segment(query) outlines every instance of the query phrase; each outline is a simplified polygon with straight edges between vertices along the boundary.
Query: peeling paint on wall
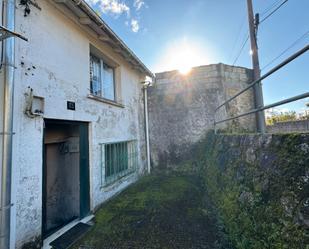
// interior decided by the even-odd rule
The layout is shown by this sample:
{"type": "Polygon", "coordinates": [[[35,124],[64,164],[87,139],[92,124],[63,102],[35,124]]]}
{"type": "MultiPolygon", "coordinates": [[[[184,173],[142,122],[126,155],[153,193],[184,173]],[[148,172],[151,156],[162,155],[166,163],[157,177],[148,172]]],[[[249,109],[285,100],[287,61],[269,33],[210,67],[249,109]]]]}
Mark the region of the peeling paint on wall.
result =
{"type": "Polygon", "coordinates": [[[50,1],[40,1],[41,10],[33,9],[26,19],[23,15],[23,8],[17,5],[16,14],[16,31],[30,38],[28,43],[16,41],[16,62],[17,66],[15,78],[15,108],[14,125],[15,135],[13,155],[14,159],[13,171],[14,179],[14,190],[13,194],[16,201],[12,212],[16,223],[12,228],[18,249],[24,244],[41,238],[42,214],[42,146],[44,126],[44,120],[40,117],[30,119],[24,113],[26,103],[24,95],[29,85],[36,95],[44,98],[44,118],[89,122],[90,168],[90,189],[91,209],[94,209],[137,179],[136,175],[129,177],[107,190],[102,188],[100,176],[101,168],[101,158],[100,143],[137,139],[139,157],[139,175],[145,172],[144,118],[142,97],[141,80],[144,76],[131,68],[122,58],[119,54],[114,53],[110,47],[89,34],[54,7],[50,1]],[[89,80],[89,63],[90,43],[117,62],[121,78],[120,96],[124,108],[107,104],[88,98],[90,85],[89,80]],[[76,111],[67,110],[67,101],[73,101],[76,105],[76,111]]]}

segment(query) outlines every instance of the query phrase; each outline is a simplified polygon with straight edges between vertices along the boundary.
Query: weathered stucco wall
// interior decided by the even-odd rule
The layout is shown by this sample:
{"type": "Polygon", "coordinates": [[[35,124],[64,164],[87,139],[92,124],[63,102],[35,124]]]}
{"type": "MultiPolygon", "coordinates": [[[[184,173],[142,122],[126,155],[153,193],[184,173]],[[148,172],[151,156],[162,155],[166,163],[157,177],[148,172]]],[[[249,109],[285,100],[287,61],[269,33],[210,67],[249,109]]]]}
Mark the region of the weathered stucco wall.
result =
{"type": "Polygon", "coordinates": [[[138,144],[139,174],[143,173],[146,158],[144,140],[144,119],[142,93],[140,83],[144,76],[136,71],[106,44],[99,41],[94,33],[88,31],[69,13],[62,13],[52,1],[38,1],[42,11],[31,6],[31,13],[24,18],[24,7],[16,4],[16,31],[28,38],[29,43],[16,38],[16,59],[14,129],[13,171],[12,216],[11,243],[13,247],[19,248],[25,243],[41,236],[42,213],[42,147],[44,123],[42,116],[32,119],[24,114],[26,103],[26,94],[28,86],[32,87],[35,95],[44,98],[44,118],[89,122],[90,170],[90,189],[91,209],[95,209],[98,205],[136,180],[136,175],[132,175],[107,188],[101,186],[101,158],[100,143],[123,141],[136,139],[138,144]],[[89,93],[89,65],[90,43],[118,64],[120,84],[118,92],[123,108],[94,100],[87,97],[89,93]],[[66,101],[74,101],[76,105],[76,111],[67,110],[66,101]]]}
{"type": "MultiPolygon", "coordinates": [[[[203,137],[208,130],[213,128],[214,118],[214,111],[217,106],[243,88],[252,81],[252,71],[248,69],[239,67],[234,67],[222,64],[194,67],[190,74],[185,76],[176,71],[165,72],[156,74],[157,79],[153,87],[149,89],[148,99],[149,103],[149,120],[151,152],[151,158],[154,166],[163,165],[175,164],[185,151],[193,144],[203,137]]],[[[254,99],[251,90],[237,98],[218,112],[217,120],[229,116],[241,113],[252,108],[254,99]]],[[[230,128],[235,127],[247,130],[254,130],[255,124],[254,116],[248,116],[220,126],[217,128],[230,128]]]]}

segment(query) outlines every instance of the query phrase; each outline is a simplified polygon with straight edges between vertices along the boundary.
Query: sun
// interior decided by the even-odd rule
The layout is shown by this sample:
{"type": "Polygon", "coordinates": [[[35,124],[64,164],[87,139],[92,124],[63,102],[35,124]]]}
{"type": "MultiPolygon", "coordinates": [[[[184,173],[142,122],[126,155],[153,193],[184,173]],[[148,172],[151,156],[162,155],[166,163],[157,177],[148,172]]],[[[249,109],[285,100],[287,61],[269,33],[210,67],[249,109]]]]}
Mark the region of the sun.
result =
{"type": "Polygon", "coordinates": [[[171,53],[170,62],[171,65],[174,65],[174,69],[178,70],[181,74],[187,74],[191,71],[194,66],[198,65],[198,64],[201,59],[196,48],[191,44],[187,42],[183,43],[181,43],[169,52],[171,53]]]}
{"type": "Polygon", "coordinates": [[[190,73],[192,69],[192,67],[188,66],[180,66],[178,70],[181,74],[186,75],[190,73]]]}
{"type": "Polygon", "coordinates": [[[185,75],[191,72],[193,66],[196,65],[196,56],[192,48],[188,47],[185,48],[180,50],[176,52],[174,56],[175,62],[175,67],[181,74],[185,75]]]}
{"type": "Polygon", "coordinates": [[[208,64],[208,58],[207,54],[202,46],[196,42],[190,41],[186,39],[182,39],[174,42],[167,48],[163,56],[160,61],[161,61],[160,65],[158,70],[162,71],[173,70],[178,70],[181,74],[186,75],[190,73],[193,67],[208,64]]]}

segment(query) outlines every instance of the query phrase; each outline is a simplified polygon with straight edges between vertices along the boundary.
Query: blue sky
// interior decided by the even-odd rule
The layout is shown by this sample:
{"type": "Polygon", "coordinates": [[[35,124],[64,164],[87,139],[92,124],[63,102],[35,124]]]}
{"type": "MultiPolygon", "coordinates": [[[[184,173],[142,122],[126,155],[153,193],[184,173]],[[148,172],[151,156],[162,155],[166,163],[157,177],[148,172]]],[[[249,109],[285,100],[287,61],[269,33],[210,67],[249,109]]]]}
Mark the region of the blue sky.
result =
{"type": "MultiPolygon", "coordinates": [[[[151,70],[155,72],[178,69],[180,61],[185,61],[186,56],[190,57],[189,63],[192,67],[204,64],[219,63],[233,64],[248,31],[246,0],[115,0],[88,0],[92,7],[98,11],[106,22],[151,70]]],[[[309,0],[288,0],[280,9],[259,26],[258,36],[260,63],[262,68],[300,37],[306,34],[299,42],[271,65],[263,70],[262,74],[302,47],[309,43],[309,0]]],[[[264,102],[266,104],[309,91],[309,51],[301,57],[263,82],[264,102]]],[[[279,4],[285,0],[253,0],[254,11],[260,13],[261,19],[271,12],[262,13],[274,4],[279,4]]],[[[248,41],[235,65],[251,68],[251,58],[249,52],[249,43],[248,41]]],[[[281,107],[283,109],[290,109],[301,110],[309,100],[303,100],[281,107]]]]}

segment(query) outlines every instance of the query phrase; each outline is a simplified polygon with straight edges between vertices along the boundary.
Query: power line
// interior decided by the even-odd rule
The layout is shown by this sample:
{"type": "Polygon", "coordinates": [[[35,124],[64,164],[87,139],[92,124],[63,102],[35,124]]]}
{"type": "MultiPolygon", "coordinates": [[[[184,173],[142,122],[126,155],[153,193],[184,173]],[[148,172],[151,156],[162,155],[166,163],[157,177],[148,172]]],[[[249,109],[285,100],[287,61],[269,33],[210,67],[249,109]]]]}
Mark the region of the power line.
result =
{"type": "Polygon", "coordinates": [[[245,23],[245,15],[242,20],[242,22],[237,33],[237,35],[233,45],[232,50],[229,57],[229,60],[233,58],[232,57],[234,53],[236,46],[237,42],[238,43],[240,36],[242,30],[245,23]]]}
{"type": "Polygon", "coordinates": [[[261,16],[265,15],[267,13],[273,8],[277,5],[279,5],[277,4],[283,0],[278,0],[276,1],[264,10],[261,12],[261,16]]]}
{"type": "MultiPolygon", "coordinates": [[[[282,7],[282,6],[288,2],[288,0],[279,0],[277,1],[276,1],[263,11],[261,15],[262,16],[269,12],[270,12],[267,16],[262,19],[259,23],[260,24],[267,20],[270,17],[282,7]],[[276,9],[273,9],[274,8],[276,9]]],[[[246,35],[245,39],[236,57],[233,62],[233,66],[235,65],[239,58],[242,53],[242,52],[245,47],[245,46],[249,39],[249,35],[246,35]]],[[[262,70],[271,64],[283,54],[288,50],[290,49],[290,47],[285,50],[280,55],[275,58],[262,69],[262,70]]],[[[233,47],[233,51],[235,47],[235,46],[238,41],[238,39],[236,39],[236,41],[233,47]]],[[[242,24],[239,31],[240,34],[243,24],[242,22],[242,24]]],[[[292,48],[295,44],[293,43],[291,46],[292,48]]],[[[302,36],[299,40],[303,39],[303,37],[302,36]]],[[[296,43],[300,42],[297,40],[295,43],[296,43]]],[[[305,33],[304,36],[306,35],[305,33]]]]}
{"type": "Polygon", "coordinates": [[[275,8],[272,12],[262,19],[259,23],[261,24],[262,23],[275,13],[277,11],[286,3],[288,2],[288,0],[284,0],[279,6],[275,8]]]}
{"type": "Polygon", "coordinates": [[[279,58],[284,54],[298,43],[308,35],[309,35],[309,30],[306,32],[296,40],[289,46],[284,50],[277,56],[264,66],[261,70],[264,70],[266,68],[279,58]]]}
{"type": "Polygon", "coordinates": [[[247,34],[243,43],[236,57],[233,62],[233,67],[235,65],[239,58],[249,38],[249,35],[247,34]]]}
{"type": "MultiPolygon", "coordinates": [[[[267,16],[262,19],[259,23],[260,24],[265,21],[281,8],[284,4],[288,2],[288,0],[283,0],[285,1],[279,0],[277,1],[276,1],[271,5],[263,11],[261,15],[264,15],[270,11],[271,11],[267,16]],[[273,9],[274,8],[276,9],[273,9]]],[[[233,67],[238,60],[246,44],[249,39],[249,35],[247,35],[236,57],[233,62],[233,67]]],[[[235,47],[235,46],[238,41],[238,39],[237,39],[233,47],[233,51],[235,47]]],[[[239,33],[240,33],[243,25],[242,23],[239,33]]]]}

